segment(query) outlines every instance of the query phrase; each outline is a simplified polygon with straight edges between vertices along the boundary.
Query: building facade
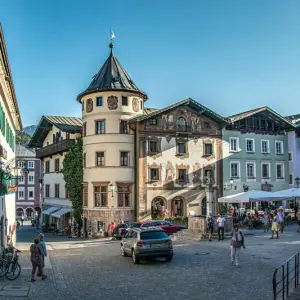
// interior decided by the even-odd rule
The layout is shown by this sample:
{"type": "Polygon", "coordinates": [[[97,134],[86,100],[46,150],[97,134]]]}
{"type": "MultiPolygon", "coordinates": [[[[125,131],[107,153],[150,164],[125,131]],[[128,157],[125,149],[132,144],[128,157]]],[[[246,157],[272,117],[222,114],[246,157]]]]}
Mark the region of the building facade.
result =
{"type": "Polygon", "coordinates": [[[5,246],[9,237],[12,242],[15,243],[15,192],[17,189],[17,181],[15,180],[9,179],[9,177],[19,175],[15,173],[15,140],[16,132],[22,129],[22,125],[16,96],[13,81],[12,74],[10,68],[2,29],[0,24],[0,232],[1,246],[5,246]]]}
{"type": "Polygon", "coordinates": [[[64,231],[68,226],[71,216],[72,204],[65,186],[65,182],[61,171],[63,167],[63,161],[66,154],[70,148],[76,141],[81,136],[82,122],[80,118],[71,117],[43,116],[29,144],[29,147],[36,148],[36,157],[41,160],[42,170],[42,218],[41,222],[48,226],[53,227],[59,231],[64,231]]]}
{"type": "Polygon", "coordinates": [[[41,185],[42,181],[41,167],[41,163],[40,159],[37,159],[35,151],[27,148],[21,145],[17,144],[16,147],[16,163],[20,169],[26,168],[29,171],[21,175],[18,181],[18,190],[16,194],[16,215],[18,219],[22,216],[29,219],[34,218],[40,214],[41,185]]]}
{"type": "Polygon", "coordinates": [[[106,231],[110,222],[119,223],[120,219],[130,221],[153,218],[159,215],[170,216],[186,216],[191,209],[196,213],[204,212],[209,206],[206,197],[205,184],[209,177],[211,190],[208,194],[214,193],[216,197],[222,181],[221,161],[222,155],[222,127],[227,122],[222,117],[191,99],[184,100],[174,105],[160,110],[144,108],[147,95],[136,86],[114,55],[111,44],[111,53],[100,70],[94,77],[90,86],[76,98],[82,104],[83,134],[83,215],[85,228],[90,227],[95,234],[106,231]]]}
{"type": "Polygon", "coordinates": [[[290,188],[296,187],[300,187],[300,115],[298,114],[299,115],[294,115],[286,117],[289,121],[293,123],[296,128],[295,131],[292,131],[288,133],[289,146],[289,180],[290,188]]]}
{"type": "Polygon", "coordinates": [[[223,131],[223,192],[224,196],[246,191],[253,190],[278,191],[289,187],[289,153],[288,132],[293,131],[294,133],[295,128],[293,124],[266,106],[229,117],[230,123],[223,131]]]}

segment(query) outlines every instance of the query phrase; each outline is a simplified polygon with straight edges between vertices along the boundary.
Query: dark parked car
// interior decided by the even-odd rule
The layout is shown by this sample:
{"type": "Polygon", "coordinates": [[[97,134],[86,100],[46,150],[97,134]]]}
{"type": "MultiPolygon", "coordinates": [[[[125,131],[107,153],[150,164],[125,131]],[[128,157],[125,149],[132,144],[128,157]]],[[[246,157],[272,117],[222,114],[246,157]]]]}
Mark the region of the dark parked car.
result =
{"type": "Polygon", "coordinates": [[[159,227],[163,229],[167,234],[173,234],[181,230],[186,229],[186,227],[182,225],[174,225],[170,222],[168,221],[164,221],[154,220],[152,221],[142,222],[140,226],[140,228],[155,227],[159,227]]]}
{"type": "Polygon", "coordinates": [[[128,228],[136,228],[140,227],[141,223],[137,222],[132,222],[134,223],[129,223],[119,224],[119,225],[115,227],[114,231],[113,229],[112,237],[118,240],[121,240],[126,233],[128,228]]]}

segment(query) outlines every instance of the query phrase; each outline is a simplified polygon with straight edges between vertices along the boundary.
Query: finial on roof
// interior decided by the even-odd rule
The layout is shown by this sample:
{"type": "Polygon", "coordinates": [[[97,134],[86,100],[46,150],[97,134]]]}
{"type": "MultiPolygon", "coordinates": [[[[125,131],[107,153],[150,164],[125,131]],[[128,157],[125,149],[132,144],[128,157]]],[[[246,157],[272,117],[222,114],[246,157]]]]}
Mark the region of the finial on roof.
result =
{"type": "Polygon", "coordinates": [[[116,37],[113,31],[112,30],[111,28],[110,31],[110,35],[109,36],[110,42],[109,46],[111,50],[111,52],[114,46],[113,41],[115,38],[116,37]]]}

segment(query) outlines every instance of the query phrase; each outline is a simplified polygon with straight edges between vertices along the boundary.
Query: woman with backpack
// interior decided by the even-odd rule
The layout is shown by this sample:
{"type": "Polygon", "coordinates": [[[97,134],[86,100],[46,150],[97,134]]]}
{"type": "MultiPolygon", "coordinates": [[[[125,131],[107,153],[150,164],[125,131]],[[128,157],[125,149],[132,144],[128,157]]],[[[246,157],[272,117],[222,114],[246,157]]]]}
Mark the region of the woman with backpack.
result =
{"type": "Polygon", "coordinates": [[[244,237],[242,233],[239,229],[237,224],[236,223],[233,227],[233,231],[231,233],[230,247],[231,251],[231,259],[232,265],[236,264],[236,267],[240,268],[239,267],[239,256],[241,248],[242,246],[245,250],[244,237]]]}

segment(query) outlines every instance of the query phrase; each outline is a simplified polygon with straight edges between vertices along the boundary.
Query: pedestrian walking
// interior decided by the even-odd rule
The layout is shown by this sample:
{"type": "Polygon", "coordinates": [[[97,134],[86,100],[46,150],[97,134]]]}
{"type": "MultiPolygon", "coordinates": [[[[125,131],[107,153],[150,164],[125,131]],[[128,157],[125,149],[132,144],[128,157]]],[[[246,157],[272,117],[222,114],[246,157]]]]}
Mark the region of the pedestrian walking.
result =
{"type": "Polygon", "coordinates": [[[213,233],[214,223],[214,218],[213,218],[211,213],[210,213],[207,219],[207,230],[209,237],[209,241],[213,240],[211,238],[213,233]]]}
{"type": "Polygon", "coordinates": [[[299,233],[300,229],[300,212],[298,212],[297,215],[298,228],[297,233],[299,233]]]}
{"type": "Polygon", "coordinates": [[[39,239],[37,238],[35,238],[33,243],[30,248],[31,258],[32,267],[31,280],[32,282],[36,281],[35,278],[35,274],[37,269],[39,270],[37,271],[41,274],[42,280],[44,280],[48,277],[47,276],[43,274],[43,267],[42,251],[41,247],[39,243],[39,239]]]}
{"type": "MultiPolygon", "coordinates": [[[[39,239],[39,244],[42,251],[42,255],[43,267],[45,264],[45,258],[47,255],[47,251],[46,244],[44,240],[44,235],[45,234],[41,233],[39,235],[38,241],[39,239]]],[[[42,276],[42,275],[38,270],[38,272],[37,276],[42,276]]]]}
{"type": "Polygon", "coordinates": [[[274,216],[272,216],[272,235],[270,239],[273,239],[274,237],[274,233],[276,233],[276,237],[278,240],[279,236],[279,226],[278,215],[277,217],[276,213],[275,211],[274,216]]]}
{"type": "Polygon", "coordinates": [[[22,215],[21,218],[21,223],[23,227],[24,219],[24,215],[22,215]]]}
{"type": "Polygon", "coordinates": [[[112,238],[113,232],[115,228],[114,222],[111,222],[110,226],[109,227],[109,234],[112,238]]]}
{"type": "Polygon", "coordinates": [[[264,229],[264,233],[267,232],[268,232],[269,228],[269,216],[268,212],[265,212],[263,217],[264,229]]]}
{"type": "Polygon", "coordinates": [[[283,209],[279,209],[279,211],[277,215],[279,227],[279,229],[281,233],[281,235],[283,235],[284,227],[285,218],[285,214],[283,209]]]}
{"type": "Polygon", "coordinates": [[[220,241],[222,237],[222,240],[224,240],[224,231],[225,221],[226,221],[224,217],[222,217],[219,213],[217,221],[218,227],[218,240],[220,241]]]}
{"type": "Polygon", "coordinates": [[[124,221],[121,217],[120,222],[120,224],[124,224],[124,221]]]}
{"type": "Polygon", "coordinates": [[[231,251],[231,262],[233,266],[235,264],[239,269],[239,257],[241,248],[242,246],[245,250],[245,246],[244,237],[237,224],[236,223],[233,227],[233,231],[231,233],[230,247],[231,251]]]}

